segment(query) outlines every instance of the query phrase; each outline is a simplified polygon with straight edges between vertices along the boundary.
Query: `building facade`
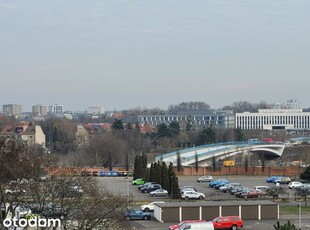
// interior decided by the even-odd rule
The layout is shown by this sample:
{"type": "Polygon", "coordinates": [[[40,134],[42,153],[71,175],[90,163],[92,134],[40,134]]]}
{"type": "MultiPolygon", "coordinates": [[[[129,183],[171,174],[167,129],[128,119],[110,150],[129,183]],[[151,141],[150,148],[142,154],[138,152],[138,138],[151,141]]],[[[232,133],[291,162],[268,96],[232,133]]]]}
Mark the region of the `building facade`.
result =
{"type": "Polygon", "coordinates": [[[13,104],[6,104],[1,107],[3,107],[2,111],[4,112],[2,113],[8,116],[17,116],[22,114],[22,107],[21,105],[13,104]]]}
{"type": "Polygon", "coordinates": [[[54,114],[62,114],[64,110],[63,109],[63,105],[53,104],[55,105],[49,106],[49,113],[54,114]]]}
{"type": "Polygon", "coordinates": [[[23,123],[16,125],[7,125],[1,130],[0,135],[3,136],[9,137],[13,137],[18,140],[21,140],[29,145],[29,146],[38,145],[45,147],[45,135],[41,127],[41,126],[33,124],[34,123],[23,122],[23,123]]]}
{"type": "Polygon", "coordinates": [[[105,108],[103,107],[88,107],[88,109],[86,111],[87,114],[97,115],[100,114],[105,114],[105,108]]]}
{"type": "Polygon", "coordinates": [[[48,112],[48,106],[44,105],[34,105],[36,106],[32,106],[32,114],[35,116],[46,116],[48,112]]]}
{"type": "Polygon", "coordinates": [[[245,130],[275,130],[279,129],[294,130],[310,130],[310,112],[302,112],[302,109],[259,109],[257,113],[252,113],[248,112],[238,113],[235,114],[235,127],[245,130]]]}
{"type": "Polygon", "coordinates": [[[153,115],[139,115],[138,120],[139,124],[149,124],[155,127],[161,124],[165,124],[168,125],[172,122],[179,122],[181,129],[185,128],[188,123],[195,129],[200,129],[205,128],[210,126],[226,128],[234,128],[234,116],[233,111],[223,110],[209,110],[207,111],[193,111],[179,112],[176,114],[153,115]]]}

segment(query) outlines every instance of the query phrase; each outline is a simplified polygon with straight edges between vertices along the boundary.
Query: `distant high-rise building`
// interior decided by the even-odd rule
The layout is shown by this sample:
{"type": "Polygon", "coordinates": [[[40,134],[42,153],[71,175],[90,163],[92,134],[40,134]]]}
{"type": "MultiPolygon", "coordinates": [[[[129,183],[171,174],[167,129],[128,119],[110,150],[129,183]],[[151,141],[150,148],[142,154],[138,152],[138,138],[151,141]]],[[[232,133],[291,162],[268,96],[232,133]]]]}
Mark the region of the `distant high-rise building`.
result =
{"type": "Polygon", "coordinates": [[[34,116],[46,116],[48,112],[48,106],[44,105],[34,105],[36,106],[32,106],[32,112],[34,116]]]}
{"type": "Polygon", "coordinates": [[[105,114],[105,108],[103,107],[88,107],[87,111],[86,109],[87,114],[91,114],[95,115],[100,114],[105,114]]]}
{"type": "Polygon", "coordinates": [[[55,105],[49,106],[49,113],[56,114],[62,114],[63,112],[63,105],[53,104],[55,105]]]}
{"type": "Polygon", "coordinates": [[[21,105],[13,104],[5,104],[7,105],[3,105],[3,114],[10,116],[14,116],[21,115],[22,113],[22,107],[21,105]]]}

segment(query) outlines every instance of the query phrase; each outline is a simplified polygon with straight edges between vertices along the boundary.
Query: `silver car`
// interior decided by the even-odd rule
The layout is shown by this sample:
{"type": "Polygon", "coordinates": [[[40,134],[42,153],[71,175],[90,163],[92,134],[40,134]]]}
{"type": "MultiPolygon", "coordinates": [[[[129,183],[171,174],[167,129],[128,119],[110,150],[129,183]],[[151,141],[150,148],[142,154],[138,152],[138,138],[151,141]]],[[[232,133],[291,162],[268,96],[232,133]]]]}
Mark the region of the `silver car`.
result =
{"type": "Polygon", "coordinates": [[[202,176],[198,178],[197,177],[197,182],[209,182],[213,181],[213,177],[209,175],[205,175],[203,176],[202,176]]]}

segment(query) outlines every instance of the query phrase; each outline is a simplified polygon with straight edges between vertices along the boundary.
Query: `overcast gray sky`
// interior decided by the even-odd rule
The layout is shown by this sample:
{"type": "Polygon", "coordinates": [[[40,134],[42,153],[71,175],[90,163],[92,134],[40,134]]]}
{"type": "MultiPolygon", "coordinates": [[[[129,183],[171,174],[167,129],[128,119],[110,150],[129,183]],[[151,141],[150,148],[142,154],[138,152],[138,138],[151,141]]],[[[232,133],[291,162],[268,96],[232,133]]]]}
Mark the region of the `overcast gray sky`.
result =
{"type": "Polygon", "coordinates": [[[254,103],[262,101],[272,102],[284,102],[288,99],[299,99],[303,108],[310,108],[309,92],[310,48],[310,0],[304,0],[122,0],[0,0],[0,73],[1,79],[0,104],[21,104],[24,111],[31,111],[31,105],[42,104],[46,105],[63,104],[65,110],[83,110],[91,106],[103,106],[108,110],[118,110],[140,106],[150,108],[159,107],[166,110],[169,105],[187,101],[204,101],[215,109],[234,102],[244,100],[254,103]]]}

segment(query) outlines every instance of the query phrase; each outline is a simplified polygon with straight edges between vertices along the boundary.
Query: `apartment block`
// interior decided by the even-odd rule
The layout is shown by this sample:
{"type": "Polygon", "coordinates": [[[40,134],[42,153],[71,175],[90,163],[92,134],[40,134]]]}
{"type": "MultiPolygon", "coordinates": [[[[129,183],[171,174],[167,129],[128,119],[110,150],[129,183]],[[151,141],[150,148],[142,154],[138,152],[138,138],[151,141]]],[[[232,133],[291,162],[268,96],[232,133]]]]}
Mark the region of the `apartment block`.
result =
{"type": "Polygon", "coordinates": [[[21,105],[13,104],[6,104],[2,106],[2,108],[3,114],[4,114],[8,116],[14,116],[21,115],[22,113],[22,107],[21,105]]]}

